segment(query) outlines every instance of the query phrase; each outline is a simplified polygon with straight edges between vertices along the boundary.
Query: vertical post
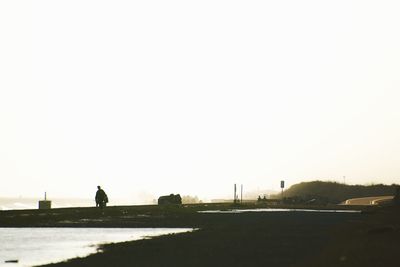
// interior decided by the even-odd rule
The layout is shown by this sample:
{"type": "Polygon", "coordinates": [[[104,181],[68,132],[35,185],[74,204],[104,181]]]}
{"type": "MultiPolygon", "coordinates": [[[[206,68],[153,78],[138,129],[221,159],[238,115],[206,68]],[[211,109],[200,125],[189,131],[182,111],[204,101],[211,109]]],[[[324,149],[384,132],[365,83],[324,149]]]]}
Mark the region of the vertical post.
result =
{"type": "Polygon", "coordinates": [[[234,184],[234,203],[236,203],[236,184],[234,184]]]}
{"type": "Polygon", "coordinates": [[[243,184],[241,184],[241,201],[240,201],[242,204],[243,196],[243,184]]]}
{"type": "Polygon", "coordinates": [[[44,200],[47,200],[47,192],[45,192],[44,200]]]}

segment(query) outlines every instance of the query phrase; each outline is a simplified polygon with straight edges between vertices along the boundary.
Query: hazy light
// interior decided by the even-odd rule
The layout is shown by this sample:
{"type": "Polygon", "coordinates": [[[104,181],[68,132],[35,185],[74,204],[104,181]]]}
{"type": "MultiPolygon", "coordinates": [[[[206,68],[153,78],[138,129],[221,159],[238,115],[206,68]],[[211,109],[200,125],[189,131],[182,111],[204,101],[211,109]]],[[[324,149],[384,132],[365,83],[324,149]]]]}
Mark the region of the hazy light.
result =
{"type": "Polygon", "coordinates": [[[398,32],[400,4],[396,1],[89,1],[1,1],[0,7],[0,176],[2,183],[0,195],[20,195],[41,196],[46,189],[53,196],[91,197],[100,183],[111,197],[129,197],[134,201],[162,194],[177,193],[212,198],[230,195],[233,182],[244,184],[247,190],[259,188],[279,189],[279,183],[283,178],[288,186],[299,181],[318,179],[342,181],[344,174],[348,183],[399,183],[400,159],[399,127],[400,108],[397,102],[400,97],[400,36],[398,32]]]}

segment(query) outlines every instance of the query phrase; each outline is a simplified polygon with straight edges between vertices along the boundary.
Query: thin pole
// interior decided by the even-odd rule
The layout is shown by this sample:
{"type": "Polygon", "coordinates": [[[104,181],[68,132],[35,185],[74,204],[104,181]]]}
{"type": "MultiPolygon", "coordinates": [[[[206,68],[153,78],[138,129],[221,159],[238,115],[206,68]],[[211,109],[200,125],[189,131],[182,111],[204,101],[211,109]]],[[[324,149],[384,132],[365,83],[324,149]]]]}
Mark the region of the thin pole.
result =
{"type": "Polygon", "coordinates": [[[236,184],[234,184],[234,203],[236,203],[236,184]]]}
{"type": "Polygon", "coordinates": [[[241,202],[242,204],[243,196],[243,184],[241,184],[241,202]]]}

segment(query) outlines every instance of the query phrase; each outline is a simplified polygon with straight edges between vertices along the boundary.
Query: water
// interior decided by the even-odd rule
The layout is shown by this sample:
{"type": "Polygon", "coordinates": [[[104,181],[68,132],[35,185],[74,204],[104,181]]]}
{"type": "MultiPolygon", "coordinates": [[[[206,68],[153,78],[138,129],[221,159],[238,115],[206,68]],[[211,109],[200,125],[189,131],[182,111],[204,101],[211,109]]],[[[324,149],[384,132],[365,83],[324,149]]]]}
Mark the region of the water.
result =
{"type": "MultiPolygon", "coordinates": [[[[18,198],[8,198],[0,197],[0,210],[10,210],[33,209],[38,209],[38,201],[42,199],[39,198],[26,198],[22,197],[18,198]]],[[[93,198],[51,198],[51,204],[52,208],[59,208],[82,207],[91,207],[95,206],[95,202],[93,198]]],[[[120,205],[146,204],[150,204],[151,202],[142,203],[138,200],[134,201],[127,199],[119,199],[111,198],[110,201],[109,206],[120,205]]]]}
{"type": "Polygon", "coordinates": [[[48,263],[64,261],[64,260],[77,257],[83,257],[96,252],[99,244],[136,240],[165,234],[186,232],[194,230],[187,228],[90,228],[0,228],[0,266],[14,267],[39,265],[48,263]],[[5,263],[10,260],[18,260],[18,263],[5,263]]]}
{"type": "MultiPolygon", "coordinates": [[[[18,198],[8,198],[0,197],[0,210],[10,210],[33,209],[38,209],[38,204],[39,198],[26,198],[22,197],[18,198]]],[[[88,207],[96,205],[93,199],[51,199],[52,203],[52,208],[76,207],[88,207]]]]}
{"type": "Polygon", "coordinates": [[[362,212],[359,210],[326,210],[306,209],[281,209],[265,208],[261,208],[259,209],[239,209],[221,210],[217,210],[199,211],[199,213],[236,213],[257,212],[316,212],[335,213],[358,213],[362,212]]]}

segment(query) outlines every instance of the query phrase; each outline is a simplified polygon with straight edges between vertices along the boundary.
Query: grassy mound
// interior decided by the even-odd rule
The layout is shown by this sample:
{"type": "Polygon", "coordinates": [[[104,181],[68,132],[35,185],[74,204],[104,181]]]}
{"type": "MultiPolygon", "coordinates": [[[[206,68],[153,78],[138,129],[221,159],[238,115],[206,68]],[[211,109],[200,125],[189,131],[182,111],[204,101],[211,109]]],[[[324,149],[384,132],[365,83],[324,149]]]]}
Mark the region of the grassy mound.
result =
{"type": "Polygon", "coordinates": [[[311,182],[303,182],[292,186],[288,189],[284,191],[284,197],[294,199],[298,202],[302,202],[313,201],[321,203],[332,203],[336,204],[351,198],[378,196],[387,196],[394,195],[396,190],[396,184],[388,185],[381,184],[371,185],[349,185],[335,182],[313,181],[311,182]]]}

